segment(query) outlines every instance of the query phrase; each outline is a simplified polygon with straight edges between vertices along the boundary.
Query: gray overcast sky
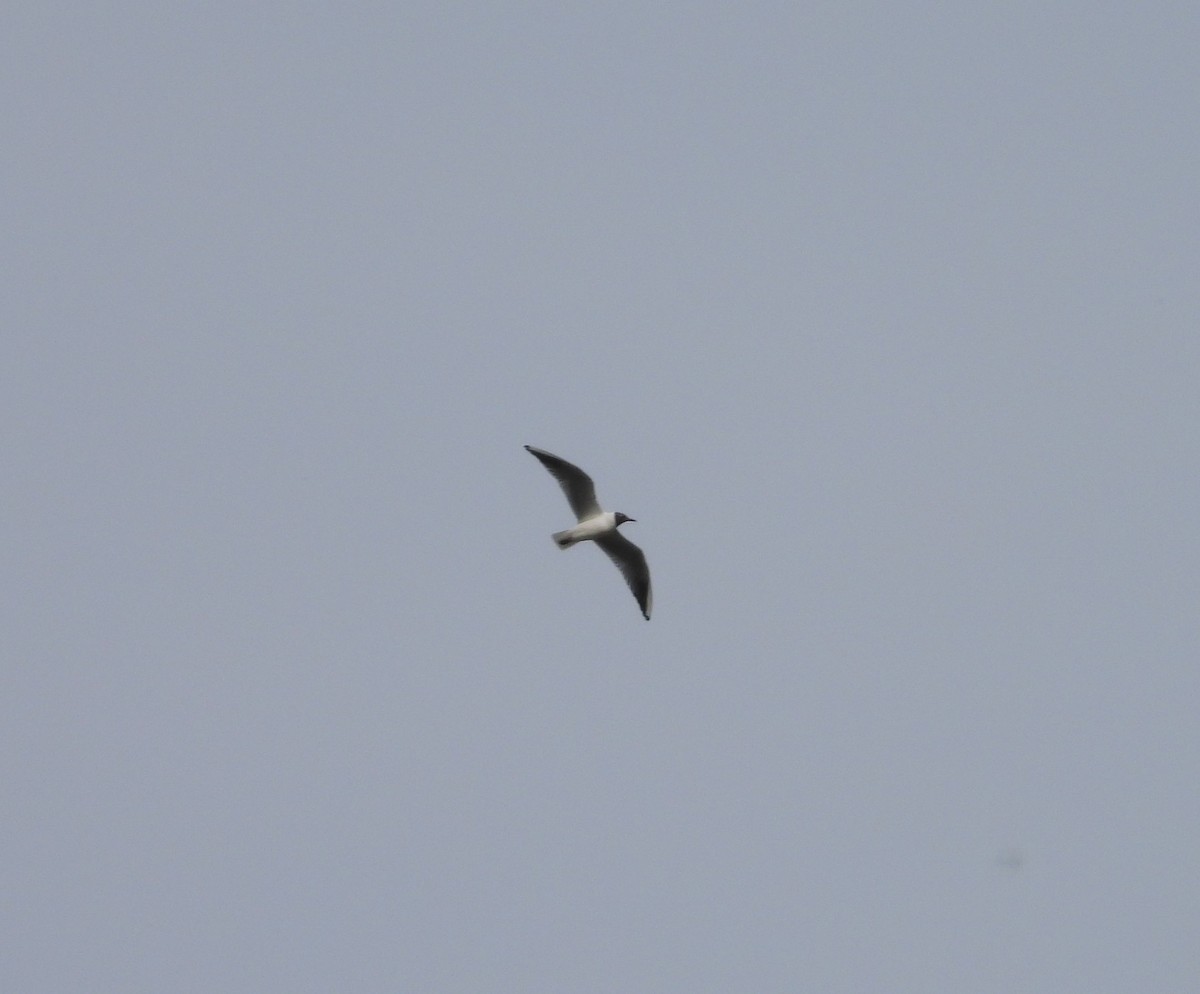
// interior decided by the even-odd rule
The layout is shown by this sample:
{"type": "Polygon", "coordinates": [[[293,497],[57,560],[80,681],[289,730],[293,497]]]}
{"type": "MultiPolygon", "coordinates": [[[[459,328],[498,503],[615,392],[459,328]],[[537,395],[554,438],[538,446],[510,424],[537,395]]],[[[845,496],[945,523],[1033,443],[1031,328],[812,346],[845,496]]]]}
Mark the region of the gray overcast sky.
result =
{"type": "Polygon", "coordinates": [[[1187,3],[303,4],[9,4],[0,24],[5,203],[0,406],[3,471],[0,989],[16,992],[912,992],[918,994],[1193,992],[1200,972],[1200,635],[1197,612],[1200,313],[1200,13],[1187,3]],[[556,552],[548,536],[571,522],[565,502],[524,442],[584,465],[651,560],[657,609],[647,625],[612,566],[592,547],[556,552]]]}

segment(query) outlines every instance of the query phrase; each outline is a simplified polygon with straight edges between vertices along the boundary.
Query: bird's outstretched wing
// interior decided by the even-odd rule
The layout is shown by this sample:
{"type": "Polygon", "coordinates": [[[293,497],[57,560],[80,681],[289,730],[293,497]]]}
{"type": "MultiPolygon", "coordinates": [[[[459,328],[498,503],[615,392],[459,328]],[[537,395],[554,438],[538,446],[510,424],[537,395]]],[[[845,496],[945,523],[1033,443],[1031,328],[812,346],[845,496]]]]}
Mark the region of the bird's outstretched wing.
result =
{"type": "Polygon", "coordinates": [[[601,512],[595,493],[594,484],[590,476],[576,466],[546,451],[525,444],[525,449],[537,458],[559,483],[577,520],[582,521],[601,512]]]}
{"type": "Polygon", "coordinates": [[[652,593],[650,575],[645,556],[641,549],[615,530],[596,538],[595,542],[609,557],[619,569],[633,593],[646,620],[650,619],[652,604],[652,593]]]}

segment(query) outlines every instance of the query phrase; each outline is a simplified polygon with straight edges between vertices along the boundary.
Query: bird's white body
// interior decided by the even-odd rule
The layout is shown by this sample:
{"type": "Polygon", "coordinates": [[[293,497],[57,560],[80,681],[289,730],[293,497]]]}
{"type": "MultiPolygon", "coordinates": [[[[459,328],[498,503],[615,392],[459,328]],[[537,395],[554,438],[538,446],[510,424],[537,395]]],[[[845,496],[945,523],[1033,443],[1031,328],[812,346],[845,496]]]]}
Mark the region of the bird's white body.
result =
{"type": "Polygon", "coordinates": [[[564,549],[583,541],[594,540],[603,535],[617,530],[616,514],[612,512],[602,512],[580,522],[571,528],[553,534],[552,538],[559,547],[564,549]]]}

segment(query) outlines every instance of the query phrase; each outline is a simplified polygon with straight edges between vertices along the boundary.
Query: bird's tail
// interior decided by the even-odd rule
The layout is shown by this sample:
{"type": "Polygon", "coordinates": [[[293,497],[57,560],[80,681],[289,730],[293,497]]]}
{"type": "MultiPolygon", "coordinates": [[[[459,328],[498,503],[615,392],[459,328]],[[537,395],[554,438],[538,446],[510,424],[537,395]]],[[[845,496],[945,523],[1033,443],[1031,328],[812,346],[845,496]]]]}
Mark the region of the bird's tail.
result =
{"type": "Polygon", "coordinates": [[[562,531],[552,534],[552,539],[560,549],[566,549],[577,543],[578,540],[572,536],[572,529],[562,531]]]}

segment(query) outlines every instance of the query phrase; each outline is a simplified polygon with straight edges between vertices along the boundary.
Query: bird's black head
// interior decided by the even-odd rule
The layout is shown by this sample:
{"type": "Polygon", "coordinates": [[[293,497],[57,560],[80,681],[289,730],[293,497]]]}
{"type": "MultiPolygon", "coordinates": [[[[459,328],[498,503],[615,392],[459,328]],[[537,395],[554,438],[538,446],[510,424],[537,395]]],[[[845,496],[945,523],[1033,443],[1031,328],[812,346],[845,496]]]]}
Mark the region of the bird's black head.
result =
{"type": "Polygon", "coordinates": [[[624,523],[629,522],[635,522],[636,520],[626,515],[622,512],[616,512],[615,517],[615,526],[618,527],[624,523]]]}

